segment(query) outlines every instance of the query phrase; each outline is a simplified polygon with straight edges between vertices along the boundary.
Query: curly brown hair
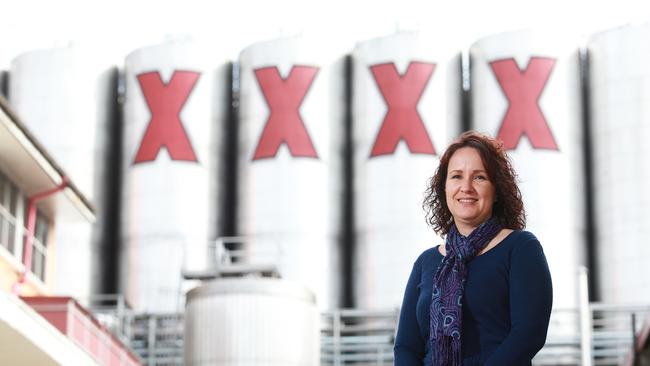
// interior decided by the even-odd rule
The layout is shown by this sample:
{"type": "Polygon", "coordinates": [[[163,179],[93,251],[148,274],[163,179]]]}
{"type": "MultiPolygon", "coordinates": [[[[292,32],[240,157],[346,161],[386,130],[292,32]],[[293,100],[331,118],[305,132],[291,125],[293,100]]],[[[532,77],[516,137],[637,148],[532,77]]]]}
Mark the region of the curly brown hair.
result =
{"type": "Polygon", "coordinates": [[[460,148],[469,147],[476,149],[479,153],[488,175],[495,188],[495,202],[493,208],[492,216],[498,219],[505,228],[520,230],[524,228],[526,220],[522,196],[517,184],[517,177],[510,160],[503,147],[502,142],[483,134],[473,131],[467,131],[460,135],[458,139],[448,147],[442,156],[438,167],[434,175],[430,178],[423,205],[426,215],[426,221],[438,235],[446,235],[453,224],[453,217],[447,206],[445,191],[449,161],[453,154],[460,148]]]}

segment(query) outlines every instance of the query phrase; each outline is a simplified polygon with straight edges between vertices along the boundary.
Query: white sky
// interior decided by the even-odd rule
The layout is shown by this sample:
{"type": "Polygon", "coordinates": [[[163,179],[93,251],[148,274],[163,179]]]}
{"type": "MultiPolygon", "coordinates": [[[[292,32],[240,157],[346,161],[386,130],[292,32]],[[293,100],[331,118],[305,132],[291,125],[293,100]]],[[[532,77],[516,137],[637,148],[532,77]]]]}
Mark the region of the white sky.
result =
{"type": "Polygon", "coordinates": [[[72,43],[101,45],[120,64],[128,52],[138,48],[163,41],[167,38],[191,35],[208,40],[234,60],[241,49],[257,41],[295,33],[317,34],[345,47],[352,47],[355,42],[391,33],[399,29],[416,30],[439,36],[460,48],[466,47],[479,38],[503,31],[529,28],[561,30],[578,35],[585,35],[628,23],[650,22],[650,1],[636,0],[359,0],[233,0],[229,1],[169,0],[0,0],[0,68],[7,68],[12,58],[24,51],[72,43]]]}

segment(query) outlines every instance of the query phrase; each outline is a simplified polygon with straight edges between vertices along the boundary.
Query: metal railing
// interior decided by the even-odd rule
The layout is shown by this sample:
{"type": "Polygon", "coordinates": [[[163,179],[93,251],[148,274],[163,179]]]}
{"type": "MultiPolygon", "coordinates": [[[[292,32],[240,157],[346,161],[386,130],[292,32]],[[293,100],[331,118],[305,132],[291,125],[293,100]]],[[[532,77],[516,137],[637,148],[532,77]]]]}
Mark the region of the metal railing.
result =
{"type": "MultiPolygon", "coordinates": [[[[591,303],[588,310],[591,321],[590,347],[593,358],[590,363],[582,359],[581,336],[577,326],[579,309],[553,309],[548,336],[544,347],[533,360],[533,365],[590,365],[607,366],[622,365],[630,355],[636,331],[642,329],[643,322],[650,318],[650,305],[630,305],[591,303]]],[[[341,309],[321,313],[321,366],[366,365],[393,365],[393,348],[399,313],[397,309],[378,311],[355,309],[341,309]]],[[[183,365],[183,314],[134,314],[127,309],[121,296],[108,295],[86,303],[94,314],[142,359],[144,364],[150,366],[170,366],[183,365]]]]}
{"type": "Polygon", "coordinates": [[[352,364],[393,365],[393,349],[394,337],[398,316],[397,309],[382,311],[372,311],[353,309],[341,309],[322,313],[321,340],[321,365],[327,365],[338,366],[352,364]]]}
{"type": "Polygon", "coordinates": [[[208,243],[208,251],[210,258],[208,270],[196,271],[191,271],[183,270],[183,277],[186,279],[198,279],[203,280],[224,277],[261,276],[270,277],[280,277],[277,266],[277,264],[282,256],[282,252],[281,248],[278,244],[266,242],[262,245],[250,246],[248,241],[243,237],[220,237],[216,241],[208,243]]]}
{"type": "Polygon", "coordinates": [[[131,349],[140,357],[144,365],[153,366],[183,366],[184,337],[183,326],[183,314],[142,314],[131,317],[128,323],[131,349]]]}
{"type": "MultiPolygon", "coordinates": [[[[631,305],[595,303],[588,302],[586,269],[580,268],[580,302],[578,308],[556,308],[552,310],[546,344],[533,360],[533,365],[566,365],[597,366],[622,365],[628,361],[635,339],[635,333],[642,328],[643,322],[650,319],[650,304],[631,305]]],[[[366,365],[391,365],[393,361],[393,349],[399,314],[398,309],[375,310],[353,309],[339,309],[321,313],[321,366],[366,365]]],[[[107,315],[111,311],[88,304],[89,308],[101,314],[100,320],[109,319],[109,329],[115,329],[119,337],[124,340],[148,366],[183,365],[183,314],[133,314],[127,310],[124,301],[120,296],[116,302],[114,319],[107,315]]],[[[204,279],[222,277],[277,274],[274,257],[278,255],[277,247],[263,255],[248,249],[242,237],[221,238],[211,245],[210,252],[214,259],[214,268],[207,272],[184,274],[188,278],[204,279]]],[[[104,298],[104,304],[110,303],[111,298],[104,298]]]]}
{"type": "Polygon", "coordinates": [[[111,294],[105,294],[77,300],[81,304],[92,312],[96,319],[115,335],[122,343],[130,348],[140,359],[145,366],[183,366],[183,313],[157,314],[138,314],[129,309],[123,295],[111,294]]]}
{"type": "MultiPolygon", "coordinates": [[[[591,303],[588,308],[592,320],[591,347],[593,359],[591,363],[583,361],[581,355],[581,335],[577,330],[579,309],[555,309],[552,313],[548,336],[544,347],[533,360],[533,365],[622,365],[629,355],[634,340],[635,330],[641,329],[643,320],[650,316],[650,305],[631,306],[591,303]]],[[[398,310],[386,311],[364,311],[356,309],[347,309],[323,313],[324,322],[321,331],[321,365],[391,365],[393,361],[393,352],[394,338],[398,317],[398,310]]]]}
{"type": "MultiPolygon", "coordinates": [[[[63,298],[58,300],[42,302],[40,298],[33,298],[29,297],[24,300],[30,307],[55,326],[72,342],[81,348],[100,365],[134,365],[138,364],[132,353],[128,353],[128,345],[125,349],[126,343],[120,340],[122,344],[119,344],[111,334],[116,335],[109,327],[101,327],[90,317],[85,308],[80,302],[70,298],[63,298]],[[67,319],[63,329],[61,319],[67,319]]],[[[101,320],[99,324],[106,325],[101,320]]],[[[92,315],[97,319],[96,313],[92,315]]]]}
{"type": "Polygon", "coordinates": [[[132,315],[126,303],[124,296],[119,294],[102,294],[100,295],[94,295],[88,298],[82,298],[76,299],[80,304],[91,311],[97,320],[116,336],[124,345],[129,345],[130,341],[130,333],[131,328],[129,324],[132,315]]]}
{"type": "Polygon", "coordinates": [[[650,318],[650,305],[619,305],[595,303],[589,305],[593,324],[593,352],[595,365],[619,365],[623,364],[630,353],[636,337],[636,333],[641,330],[644,322],[650,318]]]}

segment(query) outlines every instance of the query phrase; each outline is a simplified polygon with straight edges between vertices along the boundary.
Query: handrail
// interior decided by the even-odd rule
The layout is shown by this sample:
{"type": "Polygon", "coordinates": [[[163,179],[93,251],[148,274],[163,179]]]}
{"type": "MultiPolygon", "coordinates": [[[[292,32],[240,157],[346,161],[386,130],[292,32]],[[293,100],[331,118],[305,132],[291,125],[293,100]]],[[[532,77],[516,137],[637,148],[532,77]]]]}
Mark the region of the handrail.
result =
{"type": "Polygon", "coordinates": [[[279,263],[282,256],[282,251],[279,245],[272,243],[264,242],[264,245],[260,245],[250,246],[247,238],[238,236],[231,237],[221,237],[207,244],[209,256],[208,268],[204,270],[196,271],[183,270],[183,279],[198,279],[202,280],[223,277],[233,277],[253,275],[258,275],[274,277],[280,277],[277,264],[279,263]]]}
{"type": "MultiPolygon", "coordinates": [[[[356,309],[339,309],[321,313],[321,366],[342,366],[354,363],[361,363],[390,365],[393,361],[393,347],[399,314],[398,309],[368,310],[356,309]]],[[[182,361],[183,349],[182,313],[160,314],[136,314],[127,309],[122,309],[123,334],[132,349],[149,365],[162,365],[168,362],[182,361]]],[[[592,343],[593,366],[622,364],[631,349],[633,339],[630,321],[631,315],[635,313],[638,325],[637,329],[641,329],[641,323],[650,313],[650,305],[640,304],[615,304],[589,303],[589,313],[593,322],[592,343]]],[[[573,365],[582,364],[580,331],[578,327],[560,328],[551,326],[545,346],[533,360],[533,365],[573,365]],[[565,331],[569,328],[575,330],[569,333],[565,331]]],[[[553,310],[552,319],[566,319],[568,315],[574,317],[577,325],[579,317],[577,308],[559,308],[553,310]]],[[[108,311],[106,307],[101,307],[100,312],[105,315],[108,311]]],[[[104,299],[111,299],[111,294],[104,299]]]]}

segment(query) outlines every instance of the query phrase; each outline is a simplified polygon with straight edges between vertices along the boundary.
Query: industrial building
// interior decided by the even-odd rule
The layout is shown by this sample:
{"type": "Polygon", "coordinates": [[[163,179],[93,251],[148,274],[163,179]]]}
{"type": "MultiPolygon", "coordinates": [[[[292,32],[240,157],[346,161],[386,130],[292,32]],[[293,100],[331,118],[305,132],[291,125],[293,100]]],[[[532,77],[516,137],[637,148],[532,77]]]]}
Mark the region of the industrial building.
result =
{"type": "MultiPolygon", "coordinates": [[[[59,225],[91,224],[95,219],[94,208],[64,171],[46,151],[17,117],[4,99],[0,96],[0,236],[2,240],[0,248],[0,334],[2,341],[1,359],[3,364],[10,365],[139,365],[137,356],[75,300],[69,297],[55,297],[53,289],[57,287],[56,269],[60,266],[59,247],[54,234],[59,225]]],[[[91,242],[77,242],[79,251],[86,251],[91,242]]]]}
{"type": "Polygon", "coordinates": [[[414,261],[423,250],[443,242],[426,224],[421,206],[426,184],[446,146],[463,130],[476,129],[502,140],[518,173],[528,217],[528,229],[540,239],[549,263],[554,286],[554,307],[546,345],[533,361],[534,365],[599,365],[646,364],[650,345],[650,249],[645,244],[650,199],[643,181],[649,174],[650,71],[650,24],[618,28],[593,35],[586,42],[545,31],[520,31],[487,36],[465,50],[411,31],[359,42],[352,50],[325,43],[302,35],[244,45],[237,61],[224,57],[216,46],[188,38],[140,48],[125,56],[123,65],[112,65],[90,47],[74,46],[32,51],[15,57],[8,72],[6,100],[1,98],[0,163],[0,267],[3,364],[210,365],[392,365],[392,344],[403,290],[414,261]],[[105,347],[93,345],[69,327],[80,313],[105,347]]]}

